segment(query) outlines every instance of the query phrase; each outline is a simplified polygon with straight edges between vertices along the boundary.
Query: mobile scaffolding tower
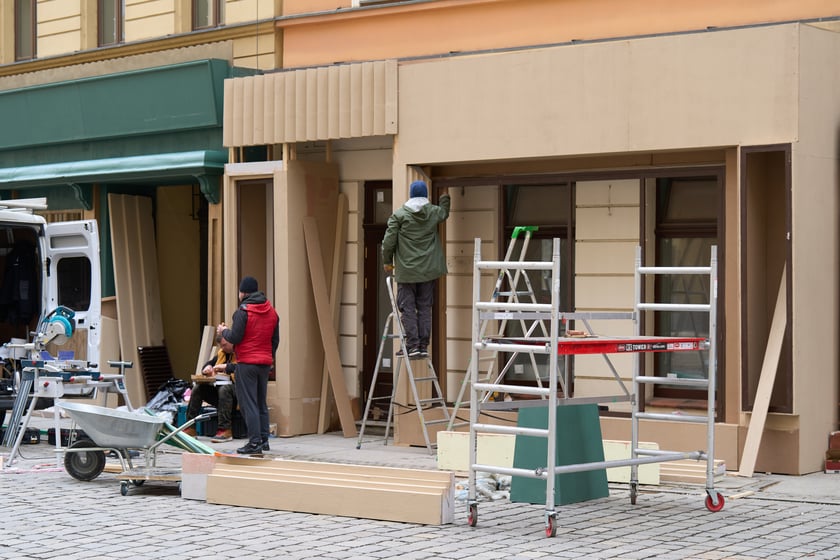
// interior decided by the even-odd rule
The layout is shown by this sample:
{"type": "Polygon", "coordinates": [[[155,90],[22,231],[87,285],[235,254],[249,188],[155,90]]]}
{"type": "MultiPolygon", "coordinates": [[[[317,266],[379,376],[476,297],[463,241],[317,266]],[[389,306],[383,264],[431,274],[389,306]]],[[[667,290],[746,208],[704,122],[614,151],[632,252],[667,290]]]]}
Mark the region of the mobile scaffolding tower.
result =
{"type": "Polygon", "coordinates": [[[593,312],[589,313],[562,313],[559,308],[560,264],[560,239],[553,239],[552,261],[481,261],[481,240],[476,238],[474,254],[472,334],[471,356],[469,369],[470,397],[468,524],[475,527],[478,519],[478,504],[476,490],[476,472],[486,472],[546,480],[546,494],[544,519],[546,537],[556,536],[558,513],[555,509],[555,475],[629,466],[631,470],[629,487],[631,504],[635,504],[638,491],[638,465],[689,459],[706,460],[706,508],[714,513],[724,507],[724,497],[714,489],[714,434],[716,355],[717,262],[716,247],[712,246],[709,267],[642,267],[641,248],[637,248],[635,263],[635,302],[633,311],[628,313],[593,312]],[[557,406],[562,405],[627,401],[631,404],[631,457],[627,459],[562,465],[556,465],[557,406]],[[544,467],[535,469],[511,468],[477,464],[477,436],[479,432],[547,437],[547,453],[544,467]],[[482,271],[503,269],[551,271],[551,303],[527,303],[481,299],[480,282],[482,271]],[[549,354],[548,386],[533,387],[505,384],[503,378],[490,383],[480,381],[478,375],[478,352],[549,354]],[[603,354],[623,394],[616,396],[574,398],[570,396],[569,366],[559,375],[558,356],[568,357],[582,354],[603,354]],[[706,425],[707,451],[688,452],[641,449],[639,445],[639,422],[643,420],[701,423],[706,425]],[[685,303],[647,303],[642,301],[643,283],[647,275],[707,275],[709,279],[709,304],[685,303]],[[706,415],[679,415],[641,412],[640,401],[644,400],[644,385],[663,384],[707,389],[706,415]],[[478,423],[481,409],[518,409],[535,401],[487,402],[485,396],[492,392],[540,397],[539,404],[548,407],[546,429],[478,423]],[[644,375],[641,354],[652,352],[698,352],[708,349],[707,378],[678,378],[644,375]],[[679,312],[706,312],[709,318],[708,339],[694,336],[646,336],[642,334],[642,315],[646,312],[679,312]],[[549,324],[549,336],[491,337],[484,336],[486,322],[513,319],[543,319],[549,324]],[[588,321],[596,319],[632,319],[635,325],[633,337],[608,337],[594,335],[588,321]],[[628,390],[607,354],[639,353],[634,363],[632,390],[628,390]],[[587,330],[581,333],[560,332],[568,321],[582,321],[587,330]],[[562,398],[558,396],[558,388],[562,389],[562,398]]]}

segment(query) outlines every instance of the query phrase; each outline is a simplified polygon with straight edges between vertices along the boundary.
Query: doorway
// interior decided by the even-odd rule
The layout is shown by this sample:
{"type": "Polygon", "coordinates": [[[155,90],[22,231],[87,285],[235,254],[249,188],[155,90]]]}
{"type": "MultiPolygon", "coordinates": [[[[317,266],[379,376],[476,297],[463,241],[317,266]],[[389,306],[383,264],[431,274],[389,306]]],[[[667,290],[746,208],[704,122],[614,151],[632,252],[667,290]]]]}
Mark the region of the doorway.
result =
{"type": "MultiPolygon", "coordinates": [[[[360,375],[360,394],[367,399],[379,355],[380,343],[383,343],[381,361],[373,396],[375,398],[391,396],[393,384],[393,340],[389,338],[383,339],[383,330],[391,309],[383,268],[381,247],[388,220],[393,210],[392,201],[392,181],[367,181],[364,187],[364,211],[363,234],[364,242],[363,339],[362,365],[360,375]]],[[[371,411],[372,420],[384,419],[388,410],[378,410],[374,407],[371,411]]]]}

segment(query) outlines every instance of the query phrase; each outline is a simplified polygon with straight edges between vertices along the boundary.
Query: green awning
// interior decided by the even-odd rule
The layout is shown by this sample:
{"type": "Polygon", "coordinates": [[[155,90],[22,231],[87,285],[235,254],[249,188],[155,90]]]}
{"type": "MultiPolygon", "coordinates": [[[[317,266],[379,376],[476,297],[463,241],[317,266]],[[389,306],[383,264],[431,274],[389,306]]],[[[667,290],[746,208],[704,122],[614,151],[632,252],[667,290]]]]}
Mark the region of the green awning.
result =
{"type": "Polygon", "coordinates": [[[155,184],[190,183],[198,182],[205,197],[212,203],[219,203],[220,179],[224,172],[224,166],[227,162],[227,152],[214,150],[195,151],[53,163],[20,167],[0,168],[0,189],[20,189],[61,185],[75,185],[101,183],[128,183],[151,182],[155,184]]]}

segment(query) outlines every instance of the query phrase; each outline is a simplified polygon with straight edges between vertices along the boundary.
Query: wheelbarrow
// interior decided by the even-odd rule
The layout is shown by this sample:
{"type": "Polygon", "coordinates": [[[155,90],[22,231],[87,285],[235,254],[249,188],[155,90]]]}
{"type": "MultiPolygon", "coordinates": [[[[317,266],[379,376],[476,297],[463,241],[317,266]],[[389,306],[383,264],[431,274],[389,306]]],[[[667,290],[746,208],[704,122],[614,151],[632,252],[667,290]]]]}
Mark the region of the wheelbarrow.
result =
{"type": "Polygon", "coordinates": [[[86,435],[65,449],[64,466],[69,475],[80,481],[92,481],[105,470],[106,455],[113,454],[120,462],[123,471],[116,478],[121,481],[121,495],[127,495],[130,485],[141,487],[146,480],[181,482],[181,468],[157,467],[157,451],[165,443],[182,447],[192,444],[191,451],[213,453],[212,449],[181,433],[196,422],[215,416],[215,412],[199,415],[175,429],[168,425],[165,420],[150,413],[146,415],[81,403],[61,402],[57,405],[65,410],[86,435]],[[132,463],[132,455],[144,457],[144,465],[137,467],[132,463]]]}

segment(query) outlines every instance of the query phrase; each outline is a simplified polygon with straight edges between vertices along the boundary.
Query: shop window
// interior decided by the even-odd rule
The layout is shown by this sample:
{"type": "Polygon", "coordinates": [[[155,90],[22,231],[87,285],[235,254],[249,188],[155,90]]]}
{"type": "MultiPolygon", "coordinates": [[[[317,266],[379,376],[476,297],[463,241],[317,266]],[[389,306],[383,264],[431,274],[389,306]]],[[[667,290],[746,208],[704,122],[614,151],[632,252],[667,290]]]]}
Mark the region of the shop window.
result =
{"type": "MultiPolygon", "coordinates": [[[[719,186],[717,176],[683,178],[661,178],[656,180],[655,192],[656,200],[656,266],[667,267],[709,266],[712,245],[718,245],[719,186]]],[[[658,275],[656,279],[656,301],[683,304],[709,304],[710,277],[706,275],[694,275],[658,275]]],[[[655,375],[680,378],[708,378],[708,350],[695,352],[656,354],[655,375]]],[[[659,336],[709,337],[709,315],[705,312],[680,312],[657,313],[654,333],[659,336]]],[[[667,386],[657,386],[654,396],[661,397],[706,399],[706,392],[667,386]]]]}
{"type": "Polygon", "coordinates": [[[213,28],[222,26],[224,17],[224,0],[193,0],[193,30],[213,28]]]}
{"type": "Polygon", "coordinates": [[[124,41],[123,33],[124,13],[123,0],[98,0],[98,46],[118,45],[124,41]]]}
{"type": "Polygon", "coordinates": [[[37,53],[36,44],[37,35],[36,0],[15,0],[15,61],[30,60],[35,58],[37,53]]]}
{"type": "MultiPolygon", "coordinates": [[[[572,227],[572,186],[567,183],[537,185],[504,185],[504,246],[502,250],[506,252],[515,228],[522,226],[538,226],[528,245],[524,261],[552,261],[553,238],[560,238],[561,271],[559,301],[560,311],[572,311],[571,301],[572,272],[570,242],[573,238],[572,227]]],[[[535,384],[537,374],[543,383],[549,382],[549,356],[538,354],[517,356],[511,364],[505,380],[513,383],[535,384]]],[[[551,271],[522,271],[528,278],[531,289],[527,291],[525,282],[518,284],[517,291],[531,292],[533,296],[523,294],[519,296],[521,302],[551,303],[551,271]]],[[[545,335],[539,324],[535,325],[531,322],[510,321],[505,326],[505,335],[511,337],[524,336],[529,329],[535,329],[527,336],[534,337],[547,336],[548,323],[545,323],[545,335]]],[[[518,241],[511,259],[518,260],[523,241],[518,241]]],[[[501,363],[508,364],[509,355],[501,363]]],[[[559,364],[563,376],[564,363],[559,364]]],[[[505,286],[504,290],[510,290],[510,286],[505,286]]]]}

